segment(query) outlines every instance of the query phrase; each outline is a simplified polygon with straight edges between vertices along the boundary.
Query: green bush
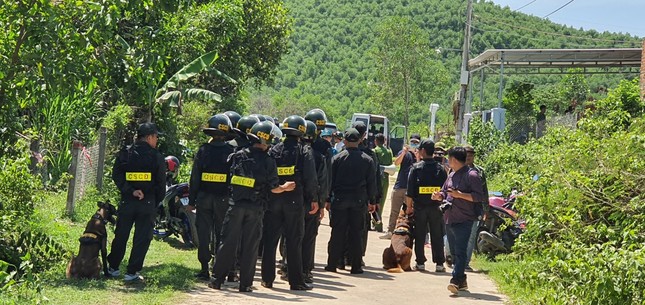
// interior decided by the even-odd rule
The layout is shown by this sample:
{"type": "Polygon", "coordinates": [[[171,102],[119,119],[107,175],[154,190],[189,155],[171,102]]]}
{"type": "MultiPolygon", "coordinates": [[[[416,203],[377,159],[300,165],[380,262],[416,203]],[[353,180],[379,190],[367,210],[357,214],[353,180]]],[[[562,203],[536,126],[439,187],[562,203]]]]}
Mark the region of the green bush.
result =
{"type": "Polygon", "coordinates": [[[508,282],[532,292],[515,298],[517,302],[557,304],[645,304],[645,200],[645,118],[631,116],[643,114],[633,110],[633,102],[623,103],[619,96],[632,96],[637,87],[631,82],[624,82],[604,100],[598,102],[599,108],[587,113],[578,130],[550,129],[545,136],[526,145],[505,145],[489,154],[484,163],[489,173],[489,189],[507,191],[514,187],[523,188],[526,194],[518,200],[516,205],[527,222],[527,229],[516,244],[513,254],[503,259],[515,262],[515,267],[507,271],[508,282]],[[531,178],[535,175],[540,176],[536,182],[531,178]]]}

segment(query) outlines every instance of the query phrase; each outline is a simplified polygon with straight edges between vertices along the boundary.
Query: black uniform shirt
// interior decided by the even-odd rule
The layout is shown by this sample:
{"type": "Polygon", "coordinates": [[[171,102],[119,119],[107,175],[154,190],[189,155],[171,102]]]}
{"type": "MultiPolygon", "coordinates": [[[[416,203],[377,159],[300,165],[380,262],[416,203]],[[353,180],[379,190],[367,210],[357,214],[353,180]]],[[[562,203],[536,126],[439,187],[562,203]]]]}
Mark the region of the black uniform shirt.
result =
{"type": "MultiPolygon", "coordinates": [[[[324,186],[326,188],[321,190],[321,193],[326,194],[324,202],[330,202],[331,190],[331,186],[332,168],[331,163],[333,155],[332,151],[332,147],[330,143],[322,138],[318,137],[312,144],[312,148],[323,156],[325,164],[327,171],[327,180],[324,186]]],[[[323,187],[323,183],[321,183],[321,187],[323,187]]]]}
{"type": "Polygon", "coordinates": [[[425,159],[416,163],[411,167],[407,184],[406,196],[412,198],[416,205],[428,205],[433,203],[438,205],[442,202],[433,200],[431,198],[432,193],[440,191],[447,178],[447,174],[442,165],[437,162],[433,159],[425,159]]]}
{"type": "Polygon", "coordinates": [[[120,191],[122,200],[129,202],[140,202],[138,198],[134,197],[132,193],[136,190],[141,190],[144,194],[143,202],[149,202],[156,203],[163,199],[165,194],[165,162],[162,155],[145,141],[138,141],[131,146],[122,149],[118,154],[113,166],[112,177],[117,187],[120,191]]]}
{"type": "Polygon", "coordinates": [[[227,160],[230,154],[233,153],[233,147],[226,142],[212,141],[201,145],[195,157],[191,173],[190,184],[190,192],[189,201],[191,205],[195,205],[195,201],[199,192],[204,192],[220,196],[224,196],[228,195],[229,187],[228,188],[230,164],[227,160]]]}
{"type": "Polygon", "coordinates": [[[336,199],[341,200],[347,199],[354,200],[361,200],[373,202],[375,201],[377,194],[375,171],[375,166],[372,158],[357,148],[347,148],[332,158],[332,174],[331,189],[336,199]]]}
{"type": "Polygon", "coordinates": [[[309,200],[317,195],[318,187],[317,176],[313,153],[312,149],[308,146],[301,144],[296,137],[287,136],[284,141],[272,147],[269,152],[269,156],[275,159],[277,167],[280,184],[288,181],[292,181],[296,182],[296,188],[291,192],[287,192],[271,195],[284,200],[290,200],[296,202],[303,202],[305,197],[309,200]]]}
{"type": "Polygon", "coordinates": [[[232,205],[265,206],[268,201],[270,191],[279,186],[279,181],[276,164],[274,159],[268,156],[267,152],[253,147],[250,147],[236,152],[230,156],[231,167],[230,176],[231,200],[229,201],[232,205]]]}

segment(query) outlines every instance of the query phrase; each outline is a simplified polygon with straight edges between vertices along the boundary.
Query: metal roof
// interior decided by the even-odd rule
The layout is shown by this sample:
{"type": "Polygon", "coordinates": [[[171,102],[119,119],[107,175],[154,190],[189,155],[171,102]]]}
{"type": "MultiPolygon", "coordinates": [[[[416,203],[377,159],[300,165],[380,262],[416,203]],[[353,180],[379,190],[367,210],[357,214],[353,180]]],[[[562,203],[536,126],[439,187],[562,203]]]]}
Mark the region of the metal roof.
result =
{"type": "Polygon", "coordinates": [[[617,48],[615,49],[493,49],[487,50],[475,58],[469,60],[469,71],[474,72],[486,67],[515,68],[572,68],[576,67],[587,68],[630,67],[641,67],[642,48],[617,48]]]}

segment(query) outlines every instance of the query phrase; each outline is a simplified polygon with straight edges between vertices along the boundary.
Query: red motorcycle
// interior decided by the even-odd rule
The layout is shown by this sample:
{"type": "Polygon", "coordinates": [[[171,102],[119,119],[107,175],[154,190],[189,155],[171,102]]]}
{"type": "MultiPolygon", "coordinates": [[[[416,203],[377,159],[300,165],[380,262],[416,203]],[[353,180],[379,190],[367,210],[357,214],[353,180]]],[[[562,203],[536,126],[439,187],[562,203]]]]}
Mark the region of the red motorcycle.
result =
{"type": "Polygon", "coordinates": [[[501,197],[501,193],[492,193],[494,196],[489,197],[489,208],[485,213],[482,222],[478,231],[477,246],[478,251],[487,255],[492,258],[501,253],[510,253],[517,237],[525,230],[525,221],[519,218],[514,206],[518,193],[514,190],[508,198],[501,197]]]}

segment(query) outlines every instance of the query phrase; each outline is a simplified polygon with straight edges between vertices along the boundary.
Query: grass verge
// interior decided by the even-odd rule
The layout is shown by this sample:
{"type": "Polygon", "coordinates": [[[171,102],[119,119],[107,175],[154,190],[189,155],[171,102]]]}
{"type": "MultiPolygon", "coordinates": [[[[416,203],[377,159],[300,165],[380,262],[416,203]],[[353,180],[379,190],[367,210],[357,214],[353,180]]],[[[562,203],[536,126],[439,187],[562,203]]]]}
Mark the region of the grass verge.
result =
{"type": "Polygon", "coordinates": [[[512,255],[498,255],[495,260],[491,260],[485,255],[474,254],[473,265],[475,269],[480,270],[491,278],[498,287],[499,291],[508,297],[511,304],[517,305],[532,304],[536,304],[536,300],[541,300],[540,287],[529,287],[513,279],[509,274],[518,274],[519,269],[524,268],[523,264],[519,262],[512,255]]]}
{"type": "MultiPolygon", "coordinates": [[[[171,237],[166,241],[153,240],[147,254],[142,273],[146,280],[144,284],[126,285],[121,278],[117,279],[85,280],[66,280],[65,275],[65,269],[70,257],[64,261],[57,264],[41,275],[44,283],[43,288],[43,295],[53,304],[152,304],[173,303],[180,300],[183,293],[188,291],[194,287],[195,283],[192,275],[199,270],[196,251],[183,248],[180,241],[171,237]]],[[[62,244],[69,253],[77,254],[79,245],[78,239],[83,232],[87,222],[96,210],[96,203],[102,196],[95,192],[90,194],[82,201],[77,204],[75,216],[70,217],[64,217],[66,193],[46,194],[44,202],[39,205],[34,220],[34,225],[39,226],[53,238],[62,244]]],[[[131,246],[131,237],[125,259],[122,263],[120,270],[125,270],[131,246]]],[[[110,242],[114,238],[113,227],[109,224],[108,233],[110,242]]]]}

